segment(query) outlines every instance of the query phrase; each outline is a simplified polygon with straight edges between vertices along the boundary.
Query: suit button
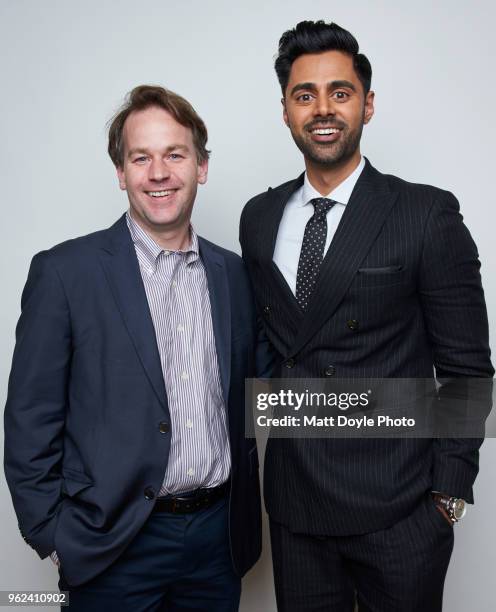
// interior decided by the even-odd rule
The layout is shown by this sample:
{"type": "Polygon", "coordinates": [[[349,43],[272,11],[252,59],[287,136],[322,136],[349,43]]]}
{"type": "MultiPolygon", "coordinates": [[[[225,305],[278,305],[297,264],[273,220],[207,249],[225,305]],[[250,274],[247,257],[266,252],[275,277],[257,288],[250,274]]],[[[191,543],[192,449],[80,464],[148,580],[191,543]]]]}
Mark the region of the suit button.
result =
{"type": "Polygon", "coordinates": [[[263,311],[266,315],[269,315],[270,313],[270,307],[271,306],[268,305],[264,306],[263,311]]]}
{"type": "Polygon", "coordinates": [[[290,358],[283,364],[289,369],[293,368],[295,364],[295,360],[292,358],[290,358]]]}
{"type": "Polygon", "coordinates": [[[359,329],[359,323],[358,321],[354,319],[351,319],[347,321],[347,325],[349,329],[355,331],[359,329]]]}
{"type": "Polygon", "coordinates": [[[159,431],[164,434],[169,432],[170,431],[170,427],[168,423],[166,422],[160,422],[159,425],[159,431]]]}
{"type": "Polygon", "coordinates": [[[335,368],[333,365],[329,365],[325,370],[325,374],[327,377],[331,377],[334,376],[335,372],[335,368]]]}
{"type": "Polygon", "coordinates": [[[152,488],[154,487],[146,487],[144,491],[144,495],[147,500],[153,500],[155,497],[155,490],[152,488]]]}

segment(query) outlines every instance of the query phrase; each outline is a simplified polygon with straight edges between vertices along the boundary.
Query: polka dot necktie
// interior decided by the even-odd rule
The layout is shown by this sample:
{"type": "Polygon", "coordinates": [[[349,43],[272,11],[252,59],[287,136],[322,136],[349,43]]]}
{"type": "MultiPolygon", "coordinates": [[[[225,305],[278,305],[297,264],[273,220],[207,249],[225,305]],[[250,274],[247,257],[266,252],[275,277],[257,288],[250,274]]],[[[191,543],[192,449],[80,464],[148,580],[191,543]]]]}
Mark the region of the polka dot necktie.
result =
{"type": "Polygon", "coordinates": [[[296,299],[301,308],[305,311],[307,310],[309,301],[315,286],[317,276],[323,260],[324,251],[327,234],[327,222],[326,215],[336,202],[327,198],[316,198],[309,201],[314,207],[314,213],[307,223],[304,234],[297,271],[296,288],[296,299]]]}

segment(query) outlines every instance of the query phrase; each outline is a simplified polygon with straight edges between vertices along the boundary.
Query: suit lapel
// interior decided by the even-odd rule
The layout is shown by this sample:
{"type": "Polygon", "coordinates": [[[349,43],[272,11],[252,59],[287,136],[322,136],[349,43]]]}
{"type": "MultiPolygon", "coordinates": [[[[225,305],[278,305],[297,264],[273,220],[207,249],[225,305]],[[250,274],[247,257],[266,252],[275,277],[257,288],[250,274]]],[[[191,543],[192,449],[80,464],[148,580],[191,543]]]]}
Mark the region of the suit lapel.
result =
{"type": "Polygon", "coordinates": [[[161,404],[167,411],[167,399],[160,359],[155,332],[149,309],[148,303],[133,243],[131,239],[124,215],[106,233],[107,240],[100,253],[100,258],[117,305],[133,344],[148,378],[161,404]]]}
{"type": "Polygon", "coordinates": [[[356,184],[324,260],[316,283],[316,287],[301,327],[290,352],[290,356],[295,355],[311,338],[333,314],[342,299],[359,267],[380,231],[397,197],[396,193],[390,191],[386,179],[370,165],[367,159],[366,165],[356,184]]]}
{"type": "Polygon", "coordinates": [[[222,254],[216,250],[211,243],[199,237],[199,246],[200,256],[205,267],[211,307],[213,328],[215,339],[223,396],[227,407],[229,395],[231,368],[231,319],[230,298],[226,266],[225,260],[222,254]]]}
{"type": "Polygon", "coordinates": [[[260,220],[260,240],[261,258],[264,262],[272,262],[278,230],[285,206],[290,197],[297,189],[303,185],[304,172],[298,178],[274,190],[269,188],[270,205],[267,206],[267,211],[260,220]]]}
{"type": "Polygon", "coordinates": [[[261,220],[260,231],[261,259],[264,269],[269,271],[271,285],[279,295],[279,301],[287,310],[288,315],[292,318],[303,315],[291,290],[286,281],[283,275],[273,260],[274,251],[279,227],[286,204],[295,191],[303,185],[304,177],[304,172],[298,178],[275,190],[269,189],[271,199],[270,204],[267,208],[267,213],[261,220]]]}

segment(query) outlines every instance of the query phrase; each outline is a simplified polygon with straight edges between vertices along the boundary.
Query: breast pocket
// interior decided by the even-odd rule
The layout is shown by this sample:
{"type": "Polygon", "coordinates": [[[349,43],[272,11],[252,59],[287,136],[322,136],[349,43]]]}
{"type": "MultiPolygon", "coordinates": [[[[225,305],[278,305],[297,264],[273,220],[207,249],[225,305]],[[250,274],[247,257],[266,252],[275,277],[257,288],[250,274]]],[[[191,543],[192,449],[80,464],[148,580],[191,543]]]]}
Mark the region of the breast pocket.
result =
{"type": "Polygon", "coordinates": [[[405,266],[401,265],[390,265],[392,266],[370,267],[363,267],[358,269],[354,284],[355,288],[365,288],[384,287],[394,285],[402,282],[407,278],[405,266]]]}

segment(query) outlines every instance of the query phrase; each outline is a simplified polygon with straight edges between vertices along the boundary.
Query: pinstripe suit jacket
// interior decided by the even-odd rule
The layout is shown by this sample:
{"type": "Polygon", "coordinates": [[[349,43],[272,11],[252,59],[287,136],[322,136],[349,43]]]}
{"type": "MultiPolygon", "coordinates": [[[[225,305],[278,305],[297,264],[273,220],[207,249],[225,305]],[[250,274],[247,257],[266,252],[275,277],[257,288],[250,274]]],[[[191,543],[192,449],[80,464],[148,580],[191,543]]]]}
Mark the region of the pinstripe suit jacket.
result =
{"type": "MultiPolygon", "coordinates": [[[[268,336],[280,357],[276,377],[318,377],[423,378],[442,377],[492,377],[487,318],[476,247],[462,220],[457,200],[451,193],[430,186],[415,184],[377,172],[367,160],[323,263],[309,308],[304,315],[272,258],[278,227],[287,200],[302,183],[303,176],[252,198],[243,209],[239,238],[268,336]]],[[[378,439],[269,439],[265,463],[265,501],[270,517],[299,532],[333,535],[359,534],[386,528],[408,514],[427,491],[433,489],[473,501],[472,486],[478,470],[478,449],[482,440],[378,439]]]]}

